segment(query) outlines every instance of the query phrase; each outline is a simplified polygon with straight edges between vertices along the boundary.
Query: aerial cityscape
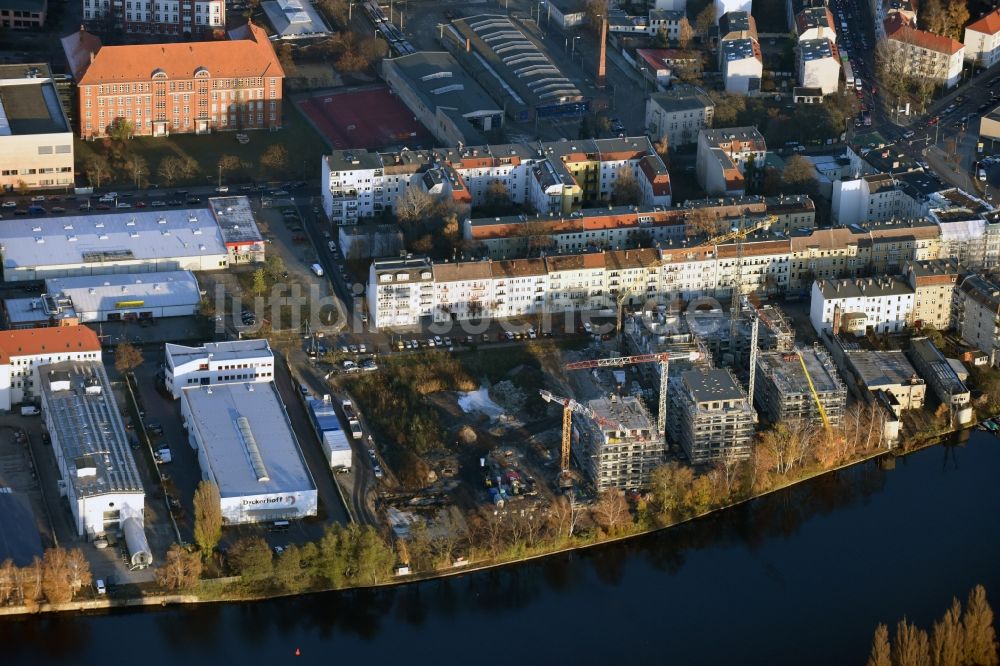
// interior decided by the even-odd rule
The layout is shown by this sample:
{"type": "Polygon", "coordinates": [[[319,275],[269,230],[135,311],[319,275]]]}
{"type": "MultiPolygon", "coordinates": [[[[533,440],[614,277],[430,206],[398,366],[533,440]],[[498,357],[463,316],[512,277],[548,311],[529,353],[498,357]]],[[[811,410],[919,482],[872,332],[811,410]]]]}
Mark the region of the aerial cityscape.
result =
{"type": "Polygon", "coordinates": [[[494,636],[527,662],[998,666],[1000,660],[992,602],[1000,592],[1000,484],[1000,42],[1000,7],[982,0],[0,0],[0,638],[15,664],[106,662],[109,640],[153,663],[299,657],[320,663],[343,657],[464,665],[494,636]]]}

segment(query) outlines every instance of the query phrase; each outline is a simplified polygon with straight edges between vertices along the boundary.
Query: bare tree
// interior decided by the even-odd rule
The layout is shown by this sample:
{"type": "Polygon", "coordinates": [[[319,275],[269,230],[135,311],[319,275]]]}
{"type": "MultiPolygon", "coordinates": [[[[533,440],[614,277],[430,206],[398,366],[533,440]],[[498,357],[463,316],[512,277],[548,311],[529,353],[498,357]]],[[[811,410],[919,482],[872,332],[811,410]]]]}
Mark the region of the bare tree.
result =
{"type": "Polygon", "coordinates": [[[88,159],[85,164],[84,172],[91,186],[99,188],[104,180],[110,176],[111,170],[110,164],[104,156],[95,154],[88,159]]]}
{"type": "Polygon", "coordinates": [[[202,572],[202,560],[196,553],[188,552],[181,546],[175,543],[169,549],[163,563],[157,571],[156,577],[158,586],[169,591],[193,589],[197,584],[202,572]]]}
{"type": "Polygon", "coordinates": [[[607,533],[613,537],[624,532],[631,523],[631,515],[623,491],[616,489],[610,489],[601,493],[592,510],[592,514],[596,523],[607,533]]]}
{"type": "Polygon", "coordinates": [[[60,547],[45,550],[42,562],[42,587],[45,598],[51,603],[66,603],[72,599],[73,591],[69,583],[66,550],[60,547]]]}
{"type": "Polygon", "coordinates": [[[694,35],[694,31],[689,21],[686,17],[681,17],[678,27],[678,44],[681,49],[687,49],[692,41],[694,35]]]}
{"type": "Polygon", "coordinates": [[[23,567],[18,570],[19,576],[19,591],[22,604],[31,609],[36,609],[44,597],[43,580],[43,569],[42,560],[36,556],[30,565],[23,567]]]}
{"type": "Polygon", "coordinates": [[[411,224],[425,220],[434,206],[435,200],[431,195],[416,186],[410,185],[402,194],[397,197],[395,204],[395,213],[400,222],[411,224]]]}
{"type": "Polygon", "coordinates": [[[617,170],[615,181],[612,186],[611,195],[611,199],[615,205],[639,205],[641,197],[641,190],[637,179],[631,168],[624,165],[617,170]]]}
{"type": "Polygon", "coordinates": [[[18,585],[18,571],[12,560],[8,558],[0,564],[0,606],[15,602],[15,595],[18,585]]]}

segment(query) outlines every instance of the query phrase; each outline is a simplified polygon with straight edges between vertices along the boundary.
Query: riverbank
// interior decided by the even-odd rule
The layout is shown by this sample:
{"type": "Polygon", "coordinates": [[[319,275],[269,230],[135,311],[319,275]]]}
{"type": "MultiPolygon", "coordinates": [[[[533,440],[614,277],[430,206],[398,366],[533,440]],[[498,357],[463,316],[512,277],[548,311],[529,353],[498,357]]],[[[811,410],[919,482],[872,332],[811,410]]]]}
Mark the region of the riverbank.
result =
{"type": "Polygon", "coordinates": [[[322,586],[296,592],[269,590],[252,590],[239,586],[239,577],[203,580],[198,591],[185,594],[154,594],[126,597],[110,597],[76,601],[60,604],[41,603],[35,608],[20,606],[0,607],[0,616],[29,615],[43,613],[87,612],[116,609],[197,604],[209,604],[233,601],[247,602],[303,596],[332,591],[382,589],[441,579],[468,575],[592,549],[596,546],[607,546],[671,530],[709,516],[731,510],[813,480],[882,458],[905,457],[934,446],[962,431],[953,431],[925,439],[920,438],[905,449],[878,450],[825,470],[815,470],[748,497],[726,503],[666,525],[646,527],[637,526],[626,533],[613,536],[603,536],[596,533],[581,537],[573,537],[569,544],[553,548],[550,544],[537,546],[537,550],[522,550],[519,556],[505,559],[478,559],[456,567],[399,576],[374,584],[340,587],[322,586]]]}

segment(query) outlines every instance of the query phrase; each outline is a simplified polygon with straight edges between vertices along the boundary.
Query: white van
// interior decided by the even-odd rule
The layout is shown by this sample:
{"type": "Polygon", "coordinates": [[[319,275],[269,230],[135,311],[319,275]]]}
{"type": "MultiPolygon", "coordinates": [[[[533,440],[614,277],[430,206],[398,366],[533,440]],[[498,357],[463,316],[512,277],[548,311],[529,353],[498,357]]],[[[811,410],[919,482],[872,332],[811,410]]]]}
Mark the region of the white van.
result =
{"type": "Polygon", "coordinates": [[[987,177],[985,169],[980,168],[978,171],[978,179],[981,181],[986,181],[987,177]]]}
{"type": "Polygon", "coordinates": [[[317,277],[323,277],[324,273],[323,268],[317,263],[313,263],[311,269],[317,277]]]}
{"type": "Polygon", "coordinates": [[[30,405],[20,407],[20,412],[22,416],[36,416],[40,414],[40,410],[38,407],[30,405]]]}

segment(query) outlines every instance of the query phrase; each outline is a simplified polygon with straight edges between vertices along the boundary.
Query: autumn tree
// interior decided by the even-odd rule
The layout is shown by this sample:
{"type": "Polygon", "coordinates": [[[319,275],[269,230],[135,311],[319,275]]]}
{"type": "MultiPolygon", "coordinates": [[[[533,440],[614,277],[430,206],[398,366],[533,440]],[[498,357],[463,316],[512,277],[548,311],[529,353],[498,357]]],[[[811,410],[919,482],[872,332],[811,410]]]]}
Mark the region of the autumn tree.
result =
{"type": "Polygon", "coordinates": [[[231,154],[227,154],[220,157],[217,162],[217,167],[223,175],[238,171],[241,167],[242,163],[239,157],[231,154]]]}
{"type": "Polygon", "coordinates": [[[611,190],[611,201],[616,205],[639,205],[641,197],[641,190],[637,179],[634,173],[630,167],[623,165],[617,170],[616,177],[611,190]]]}
{"type": "Polygon", "coordinates": [[[12,559],[7,558],[0,565],[0,606],[19,603],[16,593],[18,586],[18,570],[12,559]]]}
{"type": "Polygon", "coordinates": [[[280,171],[287,168],[289,158],[287,150],[284,145],[278,143],[269,145],[260,157],[260,164],[270,171],[280,171]]]}
{"type": "Polygon", "coordinates": [[[163,590],[172,591],[190,590],[197,586],[203,567],[202,560],[197,553],[189,552],[180,545],[175,543],[169,549],[161,566],[157,569],[156,576],[157,583],[163,590]]]}
{"type": "Polygon", "coordinates": [[[141,352],[131,344],[127,342],[123,342],[116,347],[115,352],[115,367],[118,372],[123,375],[129,374],[143,362],[141,352]]]}
{"type": "Polygon", "coordinates": [[[117,119],[111,126],[108,135],[112,140],[120,143],[132,138],[135,132],[135,124],[131,121],[124,119],[117,119]]]}
{"type": "Polygon", "coordinates": [[[665,165],[669,166],[669,135],[663,132],[660,137],[653,142],[653,147],[658,156],[662,159],[665,165]]]}
{"type": "Polygon", "coordinates": [[[976,585],[970,592],[962,619],[962,632],[965,644],[964,645],[965,664],[973,664],[977,666],[997,666],[998,660],[996,631],[993,624],[994,620],[993,612],[987,600],[985,588],[981,585],[976,585]]]}
{"type": "Polygon", "coordinates": [[[891,651],[888,628],[885,624],[880,623],[875,630],[871,652],[867,661],[867,666],[892,666],[891,651]]]}
{"type": "Polygon", "coordinates": [[[891,652],[893,666],[930,666],[930,649],[927,632],[911,623],[904,617],[897,624],[891,652]]]}
{"type": "Polygon", "coordinates": [[[255,270],[252,276],[252,292],[257,296],[262,296],[267,288],[267,273],[264,267],[260,267],[255,270]]]}
{"type": "Polygon", "coordinates": [[[359,583],[376,584],[391,576],[395,555],[391,548],[372,526],[366,525],[350,531],[353,533],[352,572],[354,580],[359,583]]]}
{"type": "Polygon", "coordinates": [[[490,181],[484,194],[484,206],[495,210],[510,207],[511,201],[508,189],[505,183],[498,179],[490,181]]]}
{"type": "Polygon", "coordinates": [[[709,2],[701,12],[700,11],[695,20],[695,28],[698,33],[703,36],[707,35],[711,29],[716,24],[715,7],[715,2],[709,2]]]}
{"type": "Polygon", "coordinates": [[[44,553],[42,563],[42,587],[45,598],[51,603],[66,603],[72,599],[73,591],[69,583],[68,568],[66,562],[67,554],[64,548],[58,547],[47,549],[44,553]]]}
{"type": "Polygon", "coordinates": [[[962,666],[963,652],[963,629],[961,624],[962,614],[961,604],[957,599],[953,598],[951,607],[947,610],[941,620],[934,623],[931,638],[931,658],[933,666],[962,666]]]}
{"type": "Polygon", "coordinates": [[[271,549],[265,540],[259,537],[243,537],[234,544],[229,553],[229,560],[234,571],[240,575],[244,581],[252,584],[261,583],[270,579],[273,573],[273,565],[271,549]]]}
{"type": "Polygon", "coordinates": [[[682,17],[679,22],[678,27],[678,44],[681,49],[687,49],[692,41],[694,34],[693,29],[689,21],[686,17],[682,17]]]}
{"type": "Polygon", "coordinates": [[[592,514],[595,522],[608,536],[617,536],[625,532],[631,524],[631,518],[628,505],[623,491],[616,489],[610,489],[602,492],[593,507],[592,514]]]}
{"type": "Polygon", "coordinates": [[[44,598],[44,586],[43,563],[42,559],[36,556],[30,564],[18,570],[18,589],[22,603],[30,610],[35,610],[44,598]]]}
{"type": "Polygon", "coordinates": [[[794,193],[814,193],[816,189],[816,182],[814,178],[814,165],[806,158],[801,155],[796,154],[789,157],[782,172],[782,179],[789,191],[794,191],[794,193]]]}
{"type": "Polygon", "coordinates": [[[209,480],[202,480],[198,485],[193,496],[194,516],[194,538],[204,557],[208,556],[220,541],[222,534],[221,496],[217,485],[209,480]]]}
{"type": "Polygon", "coordinates": [[[283,279],[286,269],[284,261],[282,257],[276,253],[272,253],[267,255],[264,268],[269,279],[274,282],[283,279]]]}
{"type": "Polygon", "coordinates": [[[99,188],[104,180],[110,176],[111,172],[111,167],[109,161],[103,155],[95,154],[88,158],[84,166],[84,172],[91,186],[99,188]]]}

